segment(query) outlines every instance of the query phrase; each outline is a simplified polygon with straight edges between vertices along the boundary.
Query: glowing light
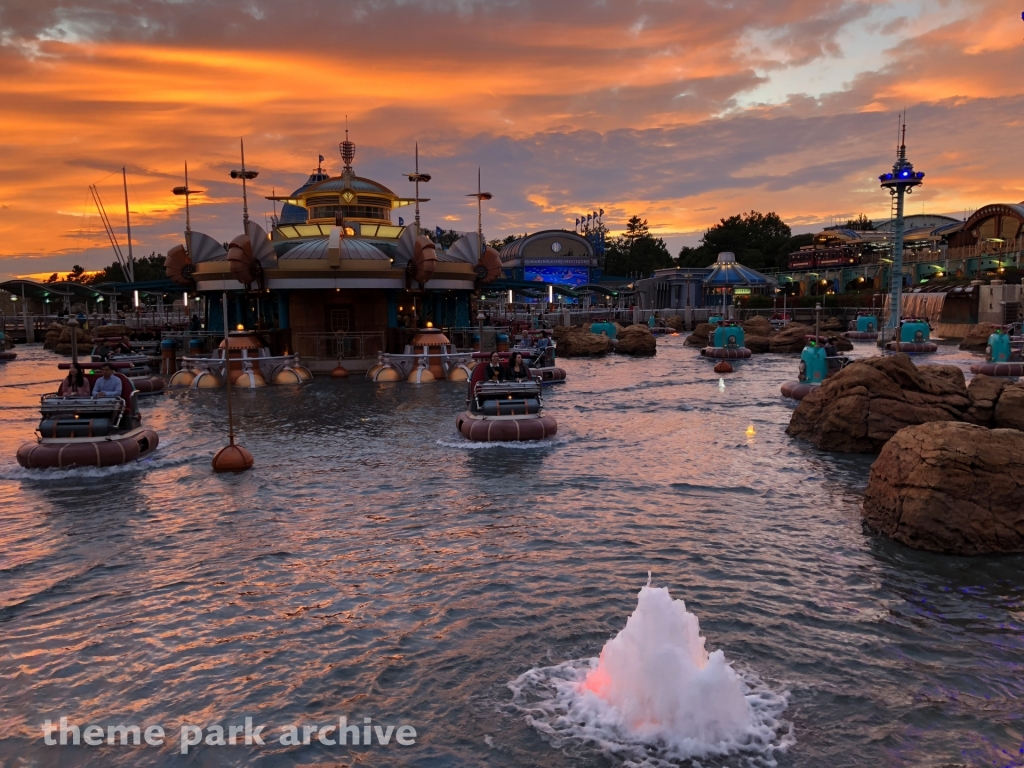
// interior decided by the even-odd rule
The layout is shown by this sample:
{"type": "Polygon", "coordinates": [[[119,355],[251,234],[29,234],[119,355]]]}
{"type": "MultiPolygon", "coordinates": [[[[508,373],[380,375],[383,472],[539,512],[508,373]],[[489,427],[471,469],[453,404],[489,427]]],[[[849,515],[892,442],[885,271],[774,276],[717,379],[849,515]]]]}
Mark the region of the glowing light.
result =
{"type": "Polygon", "coordinates": [[[746,430],[746,435],[749,437],[756,435],[756,431],[754,425],[750,424],[746,430]]]}
{"type": "Polygon", "coordinates": [[[553,303],[553,286],[549,284],[548,295],[548,299],[549,303],[553,303]]]}
{"type": "Polygon", "coordinates": [[[236,326],[236,330],[240,331],[244,330],[244,325],[240,323],[236,326]]]}
{"type": "Polygon", "coordinates": [[[513,302],[513,290],[509,288],[508,295],[508,302],[511,303],[513,302]]]}
{"type": "Polygon", "coordinates": [[[134,290],[133,294],[134,306],[137,309],[140,305],[140,299],[138,290],[134,290]]]}
{"type": "Polygon", "coordinates": [[[183,306],[188,307],[189,297],[187,292],[186,292],[184,293],[183,294],[183,306]]]}
{"type": "Polygon", "coordinates": [[[431,321],[427,321],[426,323],[426,327],[428,328],[432,328],[433,327],[433,323],[431,321]]]}
{"type": "Polygon", "coordinates": [[[720,377],[718,384],[718,389],[724,391],[726,386],[725,384],[724,377],[720,377]]]}

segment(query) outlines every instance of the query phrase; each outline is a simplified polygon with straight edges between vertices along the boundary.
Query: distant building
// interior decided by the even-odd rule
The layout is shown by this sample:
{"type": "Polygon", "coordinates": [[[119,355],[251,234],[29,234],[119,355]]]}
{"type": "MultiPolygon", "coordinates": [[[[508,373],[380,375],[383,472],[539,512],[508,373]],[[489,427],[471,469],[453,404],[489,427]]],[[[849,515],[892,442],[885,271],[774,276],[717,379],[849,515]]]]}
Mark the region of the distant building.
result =
{"type": "Polygon", "coordinates": [[[545,230],[515,240],[502,248],[500,254],[503,270],[507,276],[515,280],[560,285],[573,288],[594,283],[597,260],[592,242],[577,233],[564,230],[545,230]]]}
{"type": "MultiPolygon", "coordinates": [[[[904,217],[905,224],[904,225],[905,230],[928,228],[932,229],[949,224],[960,223],[961,220],[953,217],[933,214],[911,214],[904,217]]],[[[875,230],[879,232],[892,232],[894,227],[894,222],[889,219],[881,219],[873,222],[875,230]]]]}

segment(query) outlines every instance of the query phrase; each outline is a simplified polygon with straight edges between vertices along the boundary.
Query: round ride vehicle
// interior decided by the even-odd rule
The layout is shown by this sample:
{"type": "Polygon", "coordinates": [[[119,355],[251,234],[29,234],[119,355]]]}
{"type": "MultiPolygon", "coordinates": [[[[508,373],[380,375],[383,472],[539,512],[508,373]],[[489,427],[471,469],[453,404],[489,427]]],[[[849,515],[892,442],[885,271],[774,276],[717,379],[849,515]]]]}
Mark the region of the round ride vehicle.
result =
{"type": "Polygon", "coordinates": [[[14,360],[17,358],[17,353],[12,350],[7,348],[8,342],[6,335],[3,331],[0,331],[0,362],[6,362],[14,360]]]}
{"type": "MultiPolygon", "coordinates": [[[[37,429],[37,441],[23,444],[17,452],[18,463],[25,468],[103,467],[124,464],[150,455],[158,447],[158,435],[153,429],[143,426],[138,404],[138,394],[128,376],[116,371],[109,376],[121,386],[118,395],[78,395],[46,394],[42,396],[40,406],[41,420],[37,429]]],[[[102,374],[91,372],[82,374],[89,392],[102,374]]],[[[71,364],[63,363],[59,367],[67,371],[71,364]]],[[[112,366],[125,366],[123,362],[112,366]]]]}
{"type": "Polygon", "coordinates": [[[745,338],[743,329],[737,322],[731,321],[720,321],[715,329],[711,339],[712,344],[699,350],[702,356],[713,359],[749,359],[752,354],[750,349],[744,346],[745,338]]]}
{"type": "Polygon", "coordinates": [[[780,312],[776,311],[769,318],[769,324],[777,331],[792,321],[792,315],[787,312],[780,312]]]}
{"type": "Polygon", "coordinates": [[[927,320],[918,318],[903,318],[899,333],[900,340],[898,344],[894,341],[887,342],[884,347],[888,351],[897,351],[909,354],[925,354],[937,352],[938,345],[930,341],[930,326],[927,320]]]}
{"type": "Polygon", "coordinates": [[[781,392],[784,397],[800,401],[815,388],[819,387],[824,380],[849,364],[851,358],[835,355],[829,355],[826,346],[827,338],[819,336],[806,336],[807,343],[801,353],[799,367],[798,379],[785,382],[781,387],[781,392]]]}
{"type": "Polygon", "coordinates": [[[1012,348],[1011,326],[1005,326],[994,331],[989,337],[986,349],[986,362],[971,364],[970,369],[971,373],[999,377],[1017,377],[1024,376],[1024,362],[1022,362],[1022,350],[1012,348]]]}
{"type": "Polygon", "coordinates": [[[542,391],[541,384],[536,378],[526,381],[484,381],[489,365],[481,360],[473,370],[473,374],[468,384],[467,407],[456,419],[456,427],[463,436],[474,442],[507,442],[540,440],[557,434],[557,421],[543,412],[542,391]]]}
{"type": "MultiPolygon", "coordinates": [[[[521,352],[528,363],[532,374],[539,380],[542,386],[548,386],[553,384],[564,383],[566,379],[566,373],[564,369],[556,365],[556,349],[545,334],[535,341],[536,346],[516,346],[509,353],[521,352]]],[[[477,359],[488,357],[477,353],[472,356],[477,359]]],[[[500,353],[503,359],[507,361],[505,353],[500,353]]]]}
{"type": "Polygon", "coordinates": [[[133,385],[140,396],[161,394],[166,387],[163,377],[153,374],[149,355],[135,350],[128,345],[127,340],[119,337],[107,337],[101,339],[91,352],[91,360],[95,364],[105,361],[127,365],[118,369],[131,380],[133,385]]]}
{"type": "Polygon", "coordinates": [[[850,322],[850,329],[842,335],[851,340],[877,340],[879,324],[877,317],[872,313],[859,313],[855,320],[850,322]]]}

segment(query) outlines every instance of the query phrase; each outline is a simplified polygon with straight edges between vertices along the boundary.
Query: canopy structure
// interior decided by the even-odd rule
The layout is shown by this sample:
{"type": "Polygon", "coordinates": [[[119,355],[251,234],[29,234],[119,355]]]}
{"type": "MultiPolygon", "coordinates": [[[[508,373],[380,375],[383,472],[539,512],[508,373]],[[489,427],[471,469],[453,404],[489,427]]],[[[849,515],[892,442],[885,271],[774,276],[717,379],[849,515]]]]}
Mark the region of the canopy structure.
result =
{"type": "Polygon", "coordinates": [[[735,255],[730,252],[724,252],[719,254],[716,262],[711,271],[703,280],[705,287],[714,289],[740,286],[749,287],[769,287],[777,285],[777,281],[765,275],[736,262],[735,255]]]}

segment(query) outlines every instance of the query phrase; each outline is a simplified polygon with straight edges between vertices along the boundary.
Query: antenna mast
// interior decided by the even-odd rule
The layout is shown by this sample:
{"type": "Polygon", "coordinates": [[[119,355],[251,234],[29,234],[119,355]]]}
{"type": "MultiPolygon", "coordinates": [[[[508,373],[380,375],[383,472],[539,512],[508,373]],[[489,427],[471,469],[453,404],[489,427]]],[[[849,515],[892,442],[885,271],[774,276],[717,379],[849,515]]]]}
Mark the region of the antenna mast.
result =
{"type": "Polygon", "coordinates": [[[124,165],[122,169],[125,203],[126,221],[128,252],[129,251],[127,266],[128,278],[129,282],[134,282],[134,261],[132,247],[132,238],[131,233],[128,194],[126,176],[126,167],[124,165]]]}

